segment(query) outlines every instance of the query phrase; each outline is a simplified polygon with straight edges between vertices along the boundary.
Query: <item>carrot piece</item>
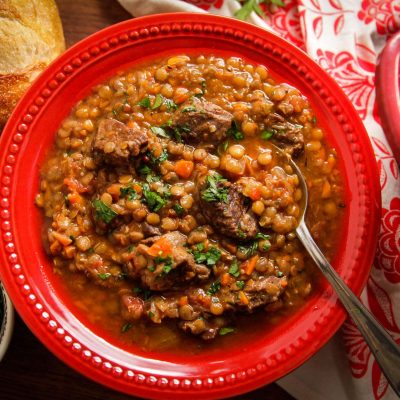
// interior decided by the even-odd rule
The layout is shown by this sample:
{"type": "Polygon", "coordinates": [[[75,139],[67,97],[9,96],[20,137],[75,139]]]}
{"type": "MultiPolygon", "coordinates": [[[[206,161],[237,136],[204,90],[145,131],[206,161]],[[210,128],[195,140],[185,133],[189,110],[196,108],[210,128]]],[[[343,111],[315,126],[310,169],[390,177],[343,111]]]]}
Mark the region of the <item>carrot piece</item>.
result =
{"type": "Polygon", "coordinates": [[[283,289],[284,288],[288,285],[288,283],[286,279],[282,279],[280,283],[283,289]]]}
{"type": "Polygon", "coordinates": [[[245,262],[244,270],[247,275],[251,275],[251,274],[254,270],[257,262],[259,258],[259,255],[255,255],[249,260],[245,262]]]}
{"type": "Polygon", "coordinates": [[[242,291],[240,291],[239,294],[239,298],[242,303],[242,304],[247,305],[249,304],[249,300],[245,293],[242,291]]]}
{"type": "Polygon", "coordinates": [[[181,296],[178,302],[179,304],[179,306],[183,306],[188,304],[188,297],[186,296],[181,296]]]}
{"type": "Polygon", "coordinates": [[[147,254],[153,257],[161,256],[164,257],[172,254],[172,243],[166,238],[161,237],[161,238],[156,241],[151,247],[147,249],[147,254]]]}
{"type": "Polygon", "coordinates": [[[193,171],[194,165],[195,164],[191,161],[183,160],[179,160],[175,165],[175,171],[179,177],[187,179],[188,178],[189,178],[193,171]]]}
{"type": "Polygon", "coordinates": [[[54,231],[52,234],[54,238],[55,239],[59,242],[64,246],[67,246],[71,244],[72,243],[72,239],[66,235],[62,234],[61,234],[58,232],[54,231]]]}
{"type": "Polygon", "coordinates": [[[229,273],[224,273],[222,276],[220,281],[222,286],[227,286],[230,282],[231,279],[230,278],[229,273]]]}
{"type": "Polygon", "coordinates": [[[126,125],[130,128],[134,128],[135,126],[135,122],[131,121],[128,121],[126,125]]]}
{"type": "Polygon", "coordinates": [[[77,204],[75,203],[82,204],[83,202],[83,198],[76,192],[72,192],[67,195],[67,198],[70,204],[77,204]]]}

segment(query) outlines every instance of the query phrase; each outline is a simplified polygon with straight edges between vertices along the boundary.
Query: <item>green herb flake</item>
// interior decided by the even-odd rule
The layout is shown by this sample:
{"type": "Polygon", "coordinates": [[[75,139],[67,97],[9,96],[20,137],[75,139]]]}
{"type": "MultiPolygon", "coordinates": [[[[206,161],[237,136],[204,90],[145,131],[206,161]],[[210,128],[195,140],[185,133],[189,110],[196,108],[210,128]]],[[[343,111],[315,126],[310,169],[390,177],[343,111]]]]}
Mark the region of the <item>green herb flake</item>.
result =
{"type": "Polygon", "coordinates": [[[213,295],[217,293],[221,288],[221,284],[219,280],[218,280],[214,282],[213,282],[207,292],[208,295],[213,295]]]}
{"type": "Polygon", "coordinates": [[[126,198],[130,201],[137,199],[138,195],[136,191],[131,187],[121,187],[120,190],[120,197],[122,198],[126,198]]]}
{"type": "Polygon", "coordinates": [[[185,210],[180,204],[177,203],[173,205],[173,208],[178,216],[184,215],[182,214],[186,211],[185,210]]]}
{"type": "Polygon", "coordinates": [[[225,186],[225,184],[228,181],[218,174],[216,172],[215,174],[207,176],[206,181],[206,185],[207,185],[206,189],[201,192],[202,199],[208,202],[221,202],[228,203],[228,187],[225,186]]]}
{"type": "Polygon", "coordinates": [[[266,130],[261,133],[260,136],[262,139],[267,140],[271,139],[276,132],[274,132],[276,131],[272,129],[270,130],[266,130]]]}
{"type": "Polygon", "coordinates": [[[199,98],[200,98],[205,95],[206,87],[206,81],[204,80],[202,81],[201,82],[201,92],[198,93],[193,96],[199,98]]]}
{"type": "Polygon", "coordinates": [[[244,139],[244,135],[240,130],[240,128],[237,122],[235,121],[233,121],[231,127],[229,128],[227,132],[227,136],[232,138],[236,140],[240,140],[244,139]]]}
{"type": "Polygon", "coordinates": [[[148,312],[148,317],[151,318],[152,318],[156,315],[151,311],[148,312]]]}
{"type": "Polygon", "coordinates": [[[160,107],[163,103],[164,99],[162,95],[161,94],[157,94],[154,101],[153,105],[151,107],[152,110],[154,110],[160,107]]]}
{"type": "Polygon", "coordinates": [[[284,276],[284,273],[282,271],[278,271],[277,275],[279,276],[277,277],[281,277],[280,278],[284,276]]]}
{"type": "Polygon", "coordinates": [[[129,245],[127,249],[128,253],[132,253],[132,252],[135,248],[135,246],[133,245],[129,245]]]}
{"type": "Polygon", "coordinates": [[[311,121],[315,126],[317,124],[317,120],[316,116],[313,116],[311,121]]]}
{"type": "Polygon", "coordinates": [[[100,279],[104,281],[108,279],[112,276],[111,273],[99,273],[97,274],[100,279]]]}
{"type": "Polygon", "coordinates": [[[224,327],[219,330],[219,334],[220,336],[224,336],[228,334],[233,333],[235,332],[235,328],[229,327],[224,327]]]}
{"type": "Polygon", "coordinates": [[[195,112],[196,110],[197,109],[193,106],[190,106],[186,107],[182,109],[182,113],[195,112]]]}
{"type": "Polygon", "coordinates": [[[255,237],[257,239],[267,240],[270,239],[270,236],[266,234],[259,232],[258,232],[255,237]]]}
{"type": "Polygon", "coordinates": [[[142,107],[146,108],[150,108],[151,106],[151,102],[149,96],[147,96],[142,99],[142,100],[138,102],[138,106],[139,105],[142,107]]]}
{"type": "Polygon", "coordinates": [[[257,250],[258,246],[258,242],[256,240],[248,245],[242,245],[238,247],[238,251],[242,253],[247,257],[245,258],[249,258],[253,255],[254,255],[257,250]]]}
{"type": "Polygon", "coordinates": [[[232,263],[229,269],[229,274],[236,278],[240,276],[240,268],[237,259],[235,259],[232,263]]]}
{"type": "Polygon", "coordinates": [[[170,138],[170,137],[165,130],[161,127],[152,126],[150,129],[154,134],[160,137],[166,138],[170,138]]]}
{"type": "Polygon", "coordinates": [[[236,282],[236,286],[241,290],[244,288],[245,284],[245,282],[241,280],[237,281],[236,282]]]}
{"type": "Polygon", "coordinates": [[[121,329],[121,332],[124,333],[131,329],[134,326],[130,323],[127,323],[123,325],[121,329]]]}
{"type": "Polygon", "coordinates": [[[144,199],[148,206],[151,211],[155,212],[159,211],[162,207],[164,207],[167,202],[167,201],[162,198],[158,193],[148,190],[144,189],[143,191],[144,199]]]}
{"type": "Polygon", "coordinates": [[[198,247],[194,250],[193,255],[196,263],[201,264],[207,265],[207,266],[211,267],[217,264],[221,257],[221,252],[218,248],[214,247],[209,247],[207,251],[203,253],[204,247],[204,243],[203,245],[202,243],[203,247],[198,247]]]}
{"type": "Polygon", "coordinates": [[[95,215],[97,219],[100,219],[107,224],[111,222],[118,214],[111,208],[102,201],[97,199],[92,202],[93,207],[94,207],[96,212],[95,215]]]}
{"type": "Polygon", "coordinates": [[[223,143],[222,148],[224,152],[226,152],[228,148],[229,144],[229,140],[227,140],[223,143]]]}
{"type": "Polygon", "coordinates": [[[178,108],[178,106],[173,100],[169,99],[164,99],[164,103],[166,107],[167,112],[174,111],[178,108]]]}

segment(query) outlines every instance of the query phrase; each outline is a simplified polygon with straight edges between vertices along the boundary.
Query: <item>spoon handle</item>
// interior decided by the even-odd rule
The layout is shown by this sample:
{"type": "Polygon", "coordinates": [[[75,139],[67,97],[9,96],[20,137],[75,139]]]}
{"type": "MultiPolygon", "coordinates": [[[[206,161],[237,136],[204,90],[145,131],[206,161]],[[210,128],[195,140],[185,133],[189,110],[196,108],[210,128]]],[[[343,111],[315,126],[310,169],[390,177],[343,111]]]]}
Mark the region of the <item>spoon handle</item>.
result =
{"type": "Polygon", "coordinates": [[[364,306],[343,281],[324,256],[313,239],[303,219],[296,230],[298,237],[311,256],[335,290],[341,302],[359,329],[372,352],[382,371],[395,392],[400,398],[400,348],[388,333],[364,306]]]}

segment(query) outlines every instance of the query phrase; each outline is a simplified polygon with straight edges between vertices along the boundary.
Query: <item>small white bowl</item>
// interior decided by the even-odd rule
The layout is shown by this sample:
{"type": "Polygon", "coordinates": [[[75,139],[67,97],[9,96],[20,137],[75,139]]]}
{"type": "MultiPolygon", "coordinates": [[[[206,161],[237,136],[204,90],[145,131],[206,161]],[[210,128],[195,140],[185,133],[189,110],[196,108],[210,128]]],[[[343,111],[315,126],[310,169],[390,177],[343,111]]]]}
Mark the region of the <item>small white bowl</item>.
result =
{"type": "Polygon", "coordinates": [[[3,313],[3,317],[0,321],[0,361],[1,361],[9,345],[11,338],[13,330],[14,322],[14,311],[13,306],[0,281],[0,296],[2,296],[3,304],[0,303],[0,307],[4,307],[3,313]]]}

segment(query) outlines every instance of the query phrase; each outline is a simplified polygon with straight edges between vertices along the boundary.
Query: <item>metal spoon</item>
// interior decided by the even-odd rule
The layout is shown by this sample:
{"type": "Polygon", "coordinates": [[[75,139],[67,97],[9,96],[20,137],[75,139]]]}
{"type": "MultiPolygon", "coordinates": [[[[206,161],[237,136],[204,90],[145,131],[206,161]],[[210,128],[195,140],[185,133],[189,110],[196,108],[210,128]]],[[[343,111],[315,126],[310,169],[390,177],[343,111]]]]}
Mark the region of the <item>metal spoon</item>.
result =
{"type": "MultiPolygon", "coordinates": [[[[313,239],[306,225],[305,218],[308,201],[308,189],[303,175],[296,163],[288,156],[290,165],[298,177],[303,196],[303,204],[301,218],[296,230],[297,236],[314,261],[333,287],[341,302],[356,325],[366,341],[381,369],[396,394],[400,397],[400,348],[388,333],[364,306],[343,281],[325,257],[313,239]]],[[[282,150],[278,149],[281,154],[283,154],[282,150]]]]}

